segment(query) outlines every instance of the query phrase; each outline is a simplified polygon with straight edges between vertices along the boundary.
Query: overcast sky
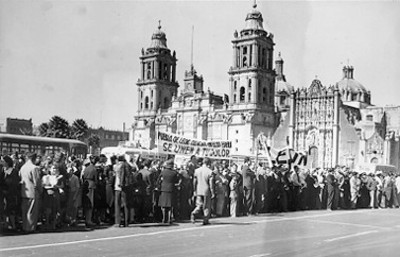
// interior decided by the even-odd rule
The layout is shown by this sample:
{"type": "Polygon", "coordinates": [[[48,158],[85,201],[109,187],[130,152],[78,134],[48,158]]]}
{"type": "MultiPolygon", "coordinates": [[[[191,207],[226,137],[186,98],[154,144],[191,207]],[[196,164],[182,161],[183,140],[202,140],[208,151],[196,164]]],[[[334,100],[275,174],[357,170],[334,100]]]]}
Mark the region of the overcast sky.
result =
{"type": "MultiPolygon", "coordinates": [[[[232,50],[231,43],[234,31],[244,28],[246,14],[252,9],[252,1],[33,1],[0,0],[0,118],[12,117],[32,119],[34,124],[48,121],[51,116],[59,115],[71,122],[77,118],[84,118],[92,127],[102,126],[112,129],[122,129],[123,122],[131,124],[137,109],[137,80],[140,74],[139,58],[142,47],[150,46],[152,33],[157,29],[159,19],[166,35],[168,47],[177,53],[177,76],[179,84],[183,87],[183,74],[190,66],[191,30],[194,25],[194,64],[197,71],[204,76],[205,87],[220,94],[228,92],[228,70],[232,63],[232,50]]],[[[264,28],[275,35],[275,58],[280,51],[284,60],[284,72],[289,83],[296,87],[308,87],[316,76],[326,85],[334,84],[342,78],[342,66],[348,63],[355,68],[354,77],[372,92],[372,102],[376,105],[400,105],[400,1],[353,2],[341,1],[333,2],[311,1],[280,2],[268,1],[258,1],[258,8],[264,17],[264,28]]]]}

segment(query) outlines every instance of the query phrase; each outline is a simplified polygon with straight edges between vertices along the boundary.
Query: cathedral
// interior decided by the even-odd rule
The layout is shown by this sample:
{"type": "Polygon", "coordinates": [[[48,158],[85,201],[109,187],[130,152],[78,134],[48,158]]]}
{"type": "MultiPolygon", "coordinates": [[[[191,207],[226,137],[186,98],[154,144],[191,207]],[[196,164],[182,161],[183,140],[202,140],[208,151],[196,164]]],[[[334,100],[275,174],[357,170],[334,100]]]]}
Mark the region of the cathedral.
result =
{"type": "Polygon", "coordinates": [[[161,26],[152,34],[150,47],[142,50],[140,58],[141,75],[137,82],[138,94],[138,111],[134,118],[130,140],[136,142],[141,148],[152,149],[157,147],[156,132],[167,132],[190,138],[201,140],[228,140],[232,142],[231,156],[244,156],[255,155],[257,146],[256,137],[262,133],[270,138],[272,149],[279,149],[289,146],[298,151],[306,152],[309,157],[308,165],[312,168],[317,167],[333,167],[338,164],[354,167],[359,163],[377,163],[390,164],[399,167],[400,161],[400,146],[399,142],[400,122],[400,106],[378,107],[371,104],[371,93],[361,83],[354,79],[354,68],[348,65],[343,68],[343,78],[333,85],[325,86],[316,78],[310,86],[296,89],[287,81],[283,71],[284,63],[280,53],[274,63],[274,35],[264,29],[262,15],[255,4],[252,10],[246,15],[244,28],[233,33],[232,43],[233,55],[232,66],[228,68],[229,84],[229,92],[222,97],[209,90],[204,90],[203,78],[192,65],[184,74],[183,88],[178,92],[179,85],[176,79],[177,54],[168,48],[166,34],[161,30],[161,26]]]}
{"type": "Polygon", "coordinates": [[[139,99],[138,104],[138,110],[134,123],[133,140],[139,142],[141,147],[151,149],[155,147],[157,131],[168,132],[191,138],[206,140],[230,140],[232,144],[232,155],[247,155],[255,150],[255,138],[262,132],[271,137],[277,125],[274,99],[275,89],[275,71],[273,65],[274,44],[273,34],[266,31],[263,27],[263,18],[261,13],[254,7],[245,18],[245,27],[239,32],[235,31],[232,39],[233,57],[232,65],[229,69],[229,95],[221,96],[215,94],[209,90],[204,90],[203,79],[192,66],[185,73],[183,90],[178,94],[178,84],[175,79],[176,75],[176,53],[168,48],[166,36],[159,26],[152,36],[151,46],[141,52],[141,76],[137,82],[139,99]]]}

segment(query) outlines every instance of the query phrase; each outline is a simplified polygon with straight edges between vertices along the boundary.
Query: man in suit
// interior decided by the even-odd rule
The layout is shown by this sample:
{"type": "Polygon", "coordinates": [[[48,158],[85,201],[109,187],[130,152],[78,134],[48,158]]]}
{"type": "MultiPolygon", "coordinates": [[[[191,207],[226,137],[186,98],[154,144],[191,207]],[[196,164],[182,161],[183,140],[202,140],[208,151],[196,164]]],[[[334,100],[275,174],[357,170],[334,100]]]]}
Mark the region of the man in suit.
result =
{"type": "Polygon", "coordinates": [[[202,167],[195,170],[194,177],[193,187],[194,189],[194,193],[196,197],[196,207],[191,214],[191,219],[192,223],[195,223],[195,216],[203,210],[204,215],[203,226],[209,224],[209,220],[211,213],[211,199],[215,198],[214,187],[214,178],[212,170],[210,169],[211,161],[207,156],[203,161],[202,167]]]}
{"type": "Polygon", "coordinates": [[[152,161],[150,159],[146,159],[143,163],[143,167],[139,172],[142,176],[143,181],[146,187],[146,191],[144,197],[144,204],[143,209],[144,219],[148,219],[150,214],[151,214],[152,208],[152,198],[153,190],[155,182],[153,181],[153,177],[151,176],[151,172],[150,170],[152,161]]]}
{"type": "Polygon", "coordinates": [[[391,207],[392,203],[391,200],[393,186],[393,182],[389,173],[387,171],[384,175],[382,190],[381,208],[384,208],[391,207]]]}
{"type": "Polygon", "coordinates": [[[244,164],[242,167],[243,185],[244,195],[245,215],[253,214],[253,208],[255,195],[254,194],[254,181],[256,176],[254,171],[253,171],[249,168],[251,164],[251,161],[249,157],[245,157],[244,164]]]}
{"type": "Polygon", "coordinates": [[[83,189],[84,193],[83,198],[83,205],[85,212],[85,216],[86,226],[88,227],[92,227],[95,225],[92,221],[92,217],[94,205],[94,195],[96,187],[97,181],[97,171],[95,166],[99,160],[99,157],[95,156],[95,157],[90,158],[90,164],[84,169],[82,178],[83,180],[83,189]]]}
{"type": "Polygon", "coordinates": [[[126,162],[125,157],[122,155],[118,157],[118,161],[115,167],[115,181],[114,185],[115,195],[115,203],[114,201],[115,209],[115,226],[120,226],[121,222],[121,207],[124,211],[124,227],[127,227],[129,223],[128,224],[129,218],[128,220],[129,214],[127,202],[127,195],[126,191],[129,183],[129,178],[130,166],[126,162]]]}
{"type": "Polygon", "coordinates": [[[334,175],[334,171],[333,169],[329,169],[326,177],[327,193],[327,209],[330,210],[334,209],[335,208],[334,206],[335,188],[337,187],[337,183],[336,179],[334,175]]]}
{"type": "Polygon", "coordinates": [[[29,153],[27,156],[27,160],[25,164],[21,167],[20,173],[21,179],[21,193],[22,201],[21,205],[23,226],[23,231],[27,233],[34,232],[36,228],[39,214],[39,202],[41,194],[41,184],[40,171],[39,167],[35,165],[37,158],[36,153],[29,153]]]}

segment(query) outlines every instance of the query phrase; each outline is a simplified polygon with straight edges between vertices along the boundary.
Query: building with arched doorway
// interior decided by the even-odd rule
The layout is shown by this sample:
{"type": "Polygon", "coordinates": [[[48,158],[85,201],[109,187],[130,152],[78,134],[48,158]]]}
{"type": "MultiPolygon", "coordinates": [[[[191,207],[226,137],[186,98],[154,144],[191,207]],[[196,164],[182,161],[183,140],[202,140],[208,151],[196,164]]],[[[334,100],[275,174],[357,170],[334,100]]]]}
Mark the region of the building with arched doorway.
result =
{"type": "Polygon", "coordinates": [[[308,164],[309,168],[323,167],[328,168],[338,165],[343,165],[354,168],[360,163],[390,164],[399,168],[400,162],[400,146],[399,142],[400,128],[400,106],[379,107],[371,105],[371,93],[359,82],[354,79],[354,68],[346,65],[343,69],[343,78],[338,82],[327,87],[323,86],[320,80],[315,79],[308,88],[301,88],[288,93],[289,107],[282,110],[284,118],[278,127],[273,137],[274,147],[280,149],[288,145],[296,150],[308,153],[308,164]]]}

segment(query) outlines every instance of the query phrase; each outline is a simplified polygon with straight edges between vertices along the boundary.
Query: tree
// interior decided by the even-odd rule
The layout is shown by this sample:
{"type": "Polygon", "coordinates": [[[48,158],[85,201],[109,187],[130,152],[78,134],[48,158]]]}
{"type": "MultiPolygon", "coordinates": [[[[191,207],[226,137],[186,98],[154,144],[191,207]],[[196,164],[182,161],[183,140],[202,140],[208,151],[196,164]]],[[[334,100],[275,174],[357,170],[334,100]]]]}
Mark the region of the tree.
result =
{"type": "Polygon", "coordinates": [[[41,124],[40,124],[38,128],[39,134],[39,136],[48,137],[51,135],[51,131],[48,123],[43,123],[41,124]]]}
{"type": "Polygon", "coordinates": [[[97,134],[94,134],[90,135],[87,141],[88,141],[89,148],[90,147],[92,148],[91,152],[93,152],[93,149],[98,149],[100,146],[100,138],[97,134]]]}
{"type": "Polygon", "coordinates": [[[74,139],[77,139],[82,141],[87,137],[88,133],[88,126],[85,120],[81,119],[76,119],[73,123],[70,130],[71,134],[70,137],[74,139]]]}
{"type": "Polygon", "coordinates": [[[70,127],[67,120],[66,120],[59,116],[54,116],[50,119],[49,124],[49,126],[51,133],[50,137],[59,138],[69,138],[70,134],[70,127]]]}

